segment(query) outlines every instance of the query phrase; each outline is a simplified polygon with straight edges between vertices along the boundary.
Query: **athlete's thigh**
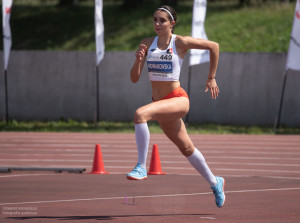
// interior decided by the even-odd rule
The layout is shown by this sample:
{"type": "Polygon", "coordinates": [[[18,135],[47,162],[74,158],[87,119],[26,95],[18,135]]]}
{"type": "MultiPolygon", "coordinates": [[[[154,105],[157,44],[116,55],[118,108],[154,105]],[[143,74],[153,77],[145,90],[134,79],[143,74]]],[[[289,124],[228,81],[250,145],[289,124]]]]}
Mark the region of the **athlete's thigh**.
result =
{"type": "Polygon", "coordinates": [[[194,146],[188,134],[187,133],[185,125],[181,118],[171,121],[163,121],[159,122],[160,125],[165,134],[180,150],[184,155],[188,156],[192,154],[194,149],[194,146]]]}
{"type": "Polygon", "coordinates": [[[184,117],[187,113],[189,109],[189,101],[187,98],[183,97],[175,97],[177,98],[173,98],[154,102],[144,106],[138,109],[136,113],[136,116],[143,117],[141,118],[146,119],[142,121],[148,121],[152,120],[161,121],[169,121],[184,117]]]}

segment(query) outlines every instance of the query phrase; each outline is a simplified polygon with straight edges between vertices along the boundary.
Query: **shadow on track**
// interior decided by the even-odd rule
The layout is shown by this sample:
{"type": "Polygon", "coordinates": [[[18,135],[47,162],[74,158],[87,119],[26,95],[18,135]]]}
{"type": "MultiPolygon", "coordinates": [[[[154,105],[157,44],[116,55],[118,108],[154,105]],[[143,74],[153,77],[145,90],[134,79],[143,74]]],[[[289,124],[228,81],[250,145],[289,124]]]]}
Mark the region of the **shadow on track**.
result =
{"type": "Polygon", "coordinates": [[[199,216],[214,217],[214,215],[212,214],[148,214],[144,215],[121,215],[101,216],[38,216],[18,217],[10,217],[6,219],[17,220],[21,220],[40,219],[47,219],[66,220],[113,220],[117,218],[139,217],[158,217],[177,216],[199,216]]]}

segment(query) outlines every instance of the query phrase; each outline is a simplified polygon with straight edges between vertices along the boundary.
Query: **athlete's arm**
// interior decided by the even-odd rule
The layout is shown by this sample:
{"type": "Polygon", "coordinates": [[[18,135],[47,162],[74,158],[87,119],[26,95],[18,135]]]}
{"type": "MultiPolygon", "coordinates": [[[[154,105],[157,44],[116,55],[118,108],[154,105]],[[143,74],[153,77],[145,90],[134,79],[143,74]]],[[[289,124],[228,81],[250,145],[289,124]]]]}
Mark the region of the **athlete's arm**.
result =
{"type": "Polygon", "coordinates": [[[218,64],[219,54],[219,47],[218,43],[211,41],[202,39],[198,39],[188,36],[178,36],[177,40],[177,45],[182,51],[186,51],[190,49],[202,49],[209,50],[210,52],[210,65],[209,74],[208,78],[215,78],[216,73],[218,64]]]}
{"type": "Polygon", "coordinates": [[[138,49],[135,54],[136,57],[135,62],[132,68],[131,69],[130,73],[131,81],[134,83],[138,81],[142,72],[143,67],[146,60],[147,49],[148,49],[147,45],[147,41],[144,39],[141,43],[138,49]]]}
{"type": "Polygon", "coordinates": [[[202,39],[198,39],[188,36],[178,36],[176,40],[177,40],[176,44],[182,53],[186,53],[187,50],[192,49],[202,49],[209,50],[210,52],[210,64],[208,78],[206,82],[206,87],[205,92],[207,92],[209,88],[211,95],[211,96],[214,100],[218,96],[219,90],[219,89],[215,80],[216,73],[218,64],[219,54],[219,44],[215,42],[207,40],[202,39]]]}

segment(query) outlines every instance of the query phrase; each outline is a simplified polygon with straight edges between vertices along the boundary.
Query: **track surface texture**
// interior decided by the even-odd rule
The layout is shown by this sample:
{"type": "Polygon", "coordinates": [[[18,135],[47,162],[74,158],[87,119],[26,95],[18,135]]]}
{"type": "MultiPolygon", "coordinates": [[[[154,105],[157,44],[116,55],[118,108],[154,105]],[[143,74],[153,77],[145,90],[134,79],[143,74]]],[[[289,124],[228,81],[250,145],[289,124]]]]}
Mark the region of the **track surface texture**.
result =
{"type": "Polygon", "coordinates": [[[161,165],[163,171],[167,175],[148,175],[148,180],[138,181],[128,181],[125,176],[136,165],[137,155],[134,134],[60,133],[15,133],[5,132],[0,134],[0,167],[87,168],[84,173],[21,171],[14,171],[10,173],[0,173],[0,222],[8,223],[15,222],[51,223],[56,222],[131,222],[144,222],[183,223],[187,222],[262,223],[295,223],[300,222],[300,136],[296,135],[190,135],[196,147],[202,152],[215,175],[223,176],[226,181],[225,193],[227,198],[224,207],[217,208],[214,201],[214,197],[207,183],[191,166],[187,160],[169,140],[162,134],[151,134],[147,165],[149,169],[153,143],[158,145],[161,165]],[[90,174],[93,164],[95,144],[100,144],[105,168],[110,173],[105,175],[95,174],[90,174]]]}

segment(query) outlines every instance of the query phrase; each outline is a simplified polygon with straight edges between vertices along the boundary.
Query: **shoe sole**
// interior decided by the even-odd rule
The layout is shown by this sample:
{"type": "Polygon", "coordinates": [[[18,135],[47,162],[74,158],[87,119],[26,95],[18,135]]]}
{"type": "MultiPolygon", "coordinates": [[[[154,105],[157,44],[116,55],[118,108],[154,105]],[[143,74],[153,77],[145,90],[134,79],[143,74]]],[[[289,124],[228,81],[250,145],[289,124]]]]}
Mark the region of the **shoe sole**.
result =
{"type": "Polygon", "coordinates": [[[222,207],[225,203],[226,198],[224,189],[225,187],[225,179],[223,178],[222,177],[223,181],[223,190],[224,196],[224,200],[221,206],[217,208],[222,208],[222,207]]]}
{"type": "Polygon", "coordinates": [[[127,179],[130,180],[144,180],[148,178],[146,177],[140,178],[136,178],[131,176],[127,176],[127,179]]]}

